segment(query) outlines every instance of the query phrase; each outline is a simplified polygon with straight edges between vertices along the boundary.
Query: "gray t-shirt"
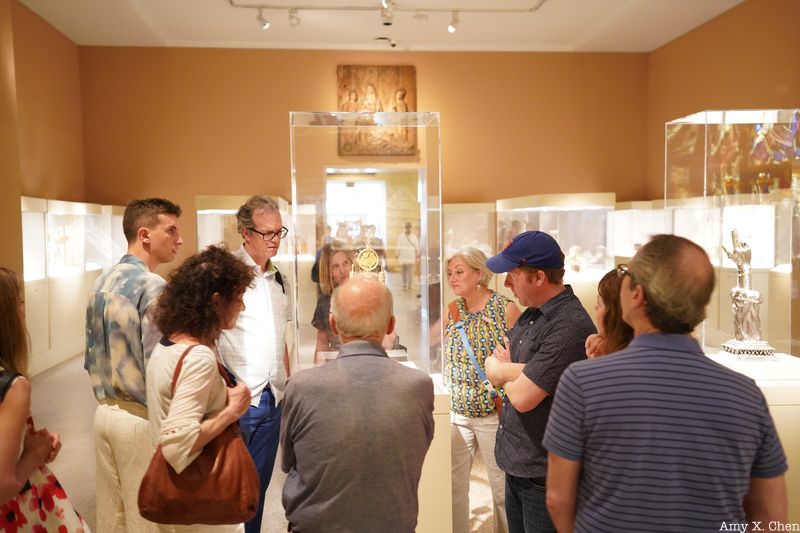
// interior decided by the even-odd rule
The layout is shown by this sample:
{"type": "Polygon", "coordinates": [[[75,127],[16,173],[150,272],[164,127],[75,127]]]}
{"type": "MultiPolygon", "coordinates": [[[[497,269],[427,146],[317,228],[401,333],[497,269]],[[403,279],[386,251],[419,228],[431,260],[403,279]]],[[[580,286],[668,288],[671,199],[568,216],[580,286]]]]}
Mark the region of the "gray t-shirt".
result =
{"type": "Polygon", "coordinates": [[[343,346],[337,359],[318,368],[298,372],[289,382],[283,404],[281,427],[282,468],[287,474],[282,499],[287,517],[294,530],[304,533],[383,532],[412,533],[416,527],[418,508],[417,492],[423,462],[433,436],[433,383],[426,374],[389,359],[379,345],[366,341],[354,341],[343,346]]]}
{"type": "Polygon", "coordinates": [[[511,358],[514,363],[525,363],[523,374],[549,394],[531,411],[521,413],[516,410],[506,396],[496,439],[495,454],[498,466],[507,473],[517,477],[532,478],[546,477],[547,468],[547,450],[541,445],[555,391],[562,373],[571,363],[585,358],[585,339],[596,330],[589,316],[568,284],[563,291],[538,308],[529,308],[520,317],[509,333],[511,358]]]}

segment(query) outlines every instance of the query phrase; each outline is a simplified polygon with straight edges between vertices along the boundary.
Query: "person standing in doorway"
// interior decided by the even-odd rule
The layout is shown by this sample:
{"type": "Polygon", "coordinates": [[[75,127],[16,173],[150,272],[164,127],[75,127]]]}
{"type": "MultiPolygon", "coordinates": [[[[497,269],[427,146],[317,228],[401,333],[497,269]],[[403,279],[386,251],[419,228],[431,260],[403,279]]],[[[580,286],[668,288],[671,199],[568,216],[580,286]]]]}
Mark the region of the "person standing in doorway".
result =
{"type": "Polygon", "coordinates": [[[404,223],[404,231],[398,236],[396,245],[398,261],[400,262],[402,274],[402,288],[407,289],[412,288],[413,282],[413,270],[416,263],[419,252],[419,242],[416,235],[412,231],[412,226],[410,222],[404,223]]]}

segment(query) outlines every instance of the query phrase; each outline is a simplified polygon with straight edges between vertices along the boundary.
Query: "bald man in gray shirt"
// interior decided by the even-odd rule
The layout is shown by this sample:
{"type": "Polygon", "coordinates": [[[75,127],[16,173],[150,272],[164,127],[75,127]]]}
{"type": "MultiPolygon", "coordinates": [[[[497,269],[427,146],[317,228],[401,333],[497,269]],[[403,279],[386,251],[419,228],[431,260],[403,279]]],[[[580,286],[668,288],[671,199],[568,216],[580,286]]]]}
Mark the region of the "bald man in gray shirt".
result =
{"type": "Polygon", "coordinates": [[[281,431],[282,467],[287,474],[282,499],[291,531],[304,533],[327,532],[414,532],[417,523],[418,505],[417,491],[424,459],[433,437],[433,383],[425,373],[404,366],[388,358],[380,344],[383,337],[394,330],[391,292],[375,279],[357,277],[347,281],[333,292],[330,325],[343,344],[337,359],[320,367],[297,373],[288,384],[284,401],[281,431]]]}

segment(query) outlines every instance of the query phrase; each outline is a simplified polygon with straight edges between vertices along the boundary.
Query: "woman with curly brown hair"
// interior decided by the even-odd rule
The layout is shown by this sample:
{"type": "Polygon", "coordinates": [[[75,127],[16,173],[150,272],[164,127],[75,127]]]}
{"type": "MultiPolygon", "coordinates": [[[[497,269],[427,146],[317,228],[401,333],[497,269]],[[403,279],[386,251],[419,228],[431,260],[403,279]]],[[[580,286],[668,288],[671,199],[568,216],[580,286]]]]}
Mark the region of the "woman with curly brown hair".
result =
{"type": "Polygon", "coordinates": [[[626,347],[633,337],[633,329],[623,321],[619,295],[622,279],[618,276],[616,268],[606,274],[599,282],[598,289],[597,303],[595,307],[595,317],[598,333],[588,336],[585,344],[587,357],[591,359],[619,351],[626,347]]]}
{"type": "MultiPolygon", "coordinates": [[[[155,438],[160,445],[165,460],[180,474],[200,453],[206,444],[216,437],[229,425],[235,423],[247,411],[251,397],[248,387],[242,383],[228,389],[221,373],[220,361],[214,347],[222,330],[234,327],[238,315],[244,308],[243,295],[253,278],[252,270],[223,248],[212,246],[186,260],[172,275],[158,302],[155,321],[164,336],[152,353],[146,371],[148,413],[155,438]],[[181,357],[183,361],[173,393],[172,386],[173,375],[181,357]]],[[[244,531],[243,524],[207,526],[173,526],[175,531],[244,531]]]]}

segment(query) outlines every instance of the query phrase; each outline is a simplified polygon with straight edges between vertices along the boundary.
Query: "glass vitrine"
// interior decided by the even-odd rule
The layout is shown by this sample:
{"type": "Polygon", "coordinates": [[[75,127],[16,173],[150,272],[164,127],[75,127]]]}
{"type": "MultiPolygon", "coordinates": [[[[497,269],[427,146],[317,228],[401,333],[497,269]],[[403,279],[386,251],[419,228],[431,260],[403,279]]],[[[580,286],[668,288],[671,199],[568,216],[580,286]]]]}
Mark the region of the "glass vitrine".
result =
{"type": "Polygon", "coordinates": [[[675,233],[686,236],[705,248],[717,270],[718,286],[707,313],[708,317],[700,333],[707,351],[714,352],[734,335],[731,289],[737,285],[737,267],[722,247],[733,250],[732,231],[737,231],[739,240],[749,248],[753,288],[761,293],[760,317],[762,338],[779,351],[794,354],[800,353],[800,314],[795,310],[799,301],[796,295],[800,272],[795,259],[800,253],[800,227],[794,226],[800,218],[800,110],[750,110],[704,111],[666,123],[666,174],[665,205],[674,211],[675,233]]]}
{"type": "MultiPolygon", "coordinates": [[[[496,223],[495,203],[472,203],[444,204],[442,214],[444,251],[442,268],[443,288],[443,300],[445,304],[453,300],[455,296],[449,286],[447,274],[447,266],[446,262],[453,252],[462,247],[468,246],[479,249],[488,257],[492,256],[496,247],[495,241],[496,223]]],[[[496,281],[493,277],[490,288],[495,289],[496,281]]]]}
{"type": "Polygon", "coordinates": [[[46,220],[47,200],[38,198],[21,197],[22,225],[23,258],[24,278],[25,282],[46,279],[46,220]]]}
{"type": "MultiPolygon", "coordinates": [[[[77,275],[86,271],[86,254],[88,237],[87,222],[89,218],[101,215],[101,205],[53,200],[47,200],[46,233],[47,277],[53,278],[77,275]]],[[[101,246],[97,246],[91,252],[97,252],[101,246]]],[[[96,254],[91,260],[97,259],[96,254]]]]}
{"type": "Polygon", "coordinates": [[[302,252],[302,242],[312,242],[306,232],[316,227],[316,247],[332,242],[356,264],[351,270],[372,271],[392,290],[398,335],[389,352],[390,356],[411,362],[426,372],[437,372],[441,367],[440,355],[441,249],[440,241],[441,227],[439,116],[435,113],[388,113],[360,114],[356,123],[352,113],[296,113],[290,113],[292,204],[304,207],[293,212],[293,225],[297,229],[289,239],[294,245],[295,298],[294,303],[296,342],[293,357],[301,368],[320,362],[317,343],[321,330],[311,325],[320,295],[316,283],[304,272],[309,250],[302,252]],[[383,155],[382,150],[360,157],[341,155],[337,147],[340,135],[353,135],[353,128],[357,128],[355,139],[369,139],[372,145],[385,147],[388,154],[399,133],[412,130],[416,144],[412,155],[383,155]]]}
{"type": "MultiPolygon", "coordinates": [[[[564,282],[571,285],[575,293],[587,309],[592,310],[595,304],[597,283],[605,273],[613,267],[613,255],[611,251],[612,234],[609,229],[609,218],[615,204],[615,193],[587,193],[583,194],[544,194],[500,200],[496,201],[497,219],[497,247],[498,251],[517,234],[529,230],[539,230],[550,234],[556,239],[565,255],[565,271],[564,282]]],[[[497,288],[510,297],[511,293],[503,287],[504,275],[497,278],[497,288]]]]}
{"type": "Polygon", "coordinates": [[[124,234],[122,223],[125,207],[116,205],[104,205],[102,209],[104,215],[108,216],[110,220],[110,232],[108,237],[110,241],[110,267],[118,262],[122,256],[127,253],[128,245],[127,240],[124,234]]]}
{"type": "Polygon", "coordinates": [[[609,214],[609,230],[612,236],[611,241],[611,253],[615,258],[614,263],[626,262],[634,255],[636,251],[654,235],[664,233],[672,233],[672,213],[667,211],[650,201],[633,201],[631,202],[617,202],[614,211],[609,214]]]}

